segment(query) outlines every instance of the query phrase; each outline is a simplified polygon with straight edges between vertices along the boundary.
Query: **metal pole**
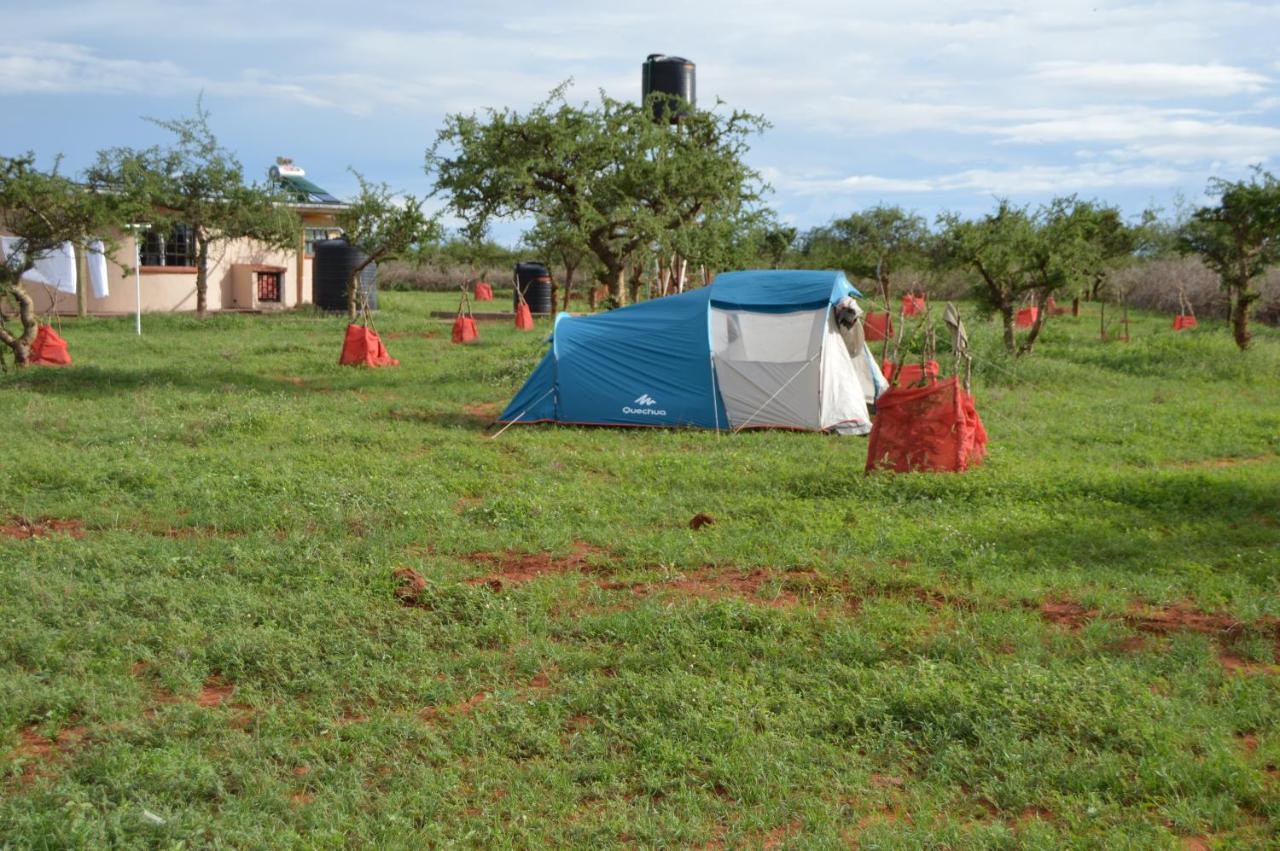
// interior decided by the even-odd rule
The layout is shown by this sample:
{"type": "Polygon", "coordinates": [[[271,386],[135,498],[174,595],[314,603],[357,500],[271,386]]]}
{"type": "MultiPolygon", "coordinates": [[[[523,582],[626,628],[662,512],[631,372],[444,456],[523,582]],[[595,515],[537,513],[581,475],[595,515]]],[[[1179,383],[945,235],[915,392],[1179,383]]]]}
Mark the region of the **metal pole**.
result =
{"type": "Polygon", "coordinates": [[[136,335],[142,335],[141,316],[140,251],[140,233],[151,228],[149,224],[129,224],[125,227],[133,232],[135,243],[135,292],[136,304],[135,325],[136,335]]]}

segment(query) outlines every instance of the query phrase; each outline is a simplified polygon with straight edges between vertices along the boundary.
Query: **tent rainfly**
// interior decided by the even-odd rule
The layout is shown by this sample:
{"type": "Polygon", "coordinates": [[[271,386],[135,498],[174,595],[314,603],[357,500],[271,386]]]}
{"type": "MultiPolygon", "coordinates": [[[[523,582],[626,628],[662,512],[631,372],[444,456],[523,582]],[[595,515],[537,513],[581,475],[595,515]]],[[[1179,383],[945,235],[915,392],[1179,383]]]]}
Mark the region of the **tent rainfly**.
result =
{"type": "Polygon", "coordinates": [[[775,428],[866,434],[871,428],[867,405],[888,387],[863,337],[862,313],[853,298],[860,295],[839,271],[766,270],[722,273],[708,287],[599,314],[583,316],[557,315],[551,337],[551,348],[498,419],[504,423],[548,422],[587,425],[683,427],[714,429],[775,428]]]}

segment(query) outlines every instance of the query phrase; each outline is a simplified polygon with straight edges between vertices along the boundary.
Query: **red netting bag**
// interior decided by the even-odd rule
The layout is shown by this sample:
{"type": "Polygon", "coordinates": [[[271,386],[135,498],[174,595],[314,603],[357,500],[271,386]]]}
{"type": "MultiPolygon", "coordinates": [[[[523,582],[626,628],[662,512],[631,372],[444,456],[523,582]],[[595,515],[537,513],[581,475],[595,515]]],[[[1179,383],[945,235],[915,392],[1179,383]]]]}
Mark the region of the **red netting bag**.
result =
{"type": "Polygon", "coordinates": [[[469,342],[478,339],[478,328],[472,315],[469,301],[464,287],[462,291],[457,314],[452,327],[452,342],[460,344],[469,342]]]}
{"type": "Polygon", "coordinates": [[[863,318],[865,339],[870,342],[881,341],[891,336],[893,332],[892,316],[887,312],[867,313],[863,318]]]}
{"type": "Polygon", "coordinates": [[[919,382],[923,376],[932,381],[937,379],[940,374],[940,366],[936,360],[926,360],[923,371],[919,362],[903,364],[894,375],[896,365],[892,362],[887,360],[882,363],[882,374],[892,383],[903,385],[911,385],[919,382]]]}
{"type": "Polygon", "coordinates": [[[1033,306],[1022,309],[1017,312],[1015,318],[1015,325],[1020,328],[1028,328],[1033,326],[1038,316],[1038,308],[1033,306]]]}
{"type": "Polygon", "coordinates": [[[399,365],[399,360],[390,357],[379,335],[371,327],[353,324],[347,326],[345,339],[339,363],[343,365],[364,365],[372,367],[399,365]]]}
{"type": "Polygon", "coordinates": [[[963,389],[956,378],[952,378],[920,387],[892,387],[877,400],[875,416],[869,442],[866,470],[884,469],[899,472],[952,472],[963,471],[981,462],[986,452],[987,436],[970,394],[963,389]]]}
{"type": "Polygon", "coordinates": [[[1173,330],[1178,331],[1197,327],[1197,321],[1195,316],[1187,315],[1180,315],[1173,318],[1173,330]]]}
{"type": "Polygon", "coordinates": [[[911,316],[925,312],[925,296],[904,295],[902,299],[902,308],[904,316],[911,316]]]}
{"type": "Polygon", "coordinates": [[[48,324],[38,325],[37,333],[30,347],[28,354],[28,364],[34,364],[61,366],[70,365],[72,361],[70,356],[67,342],[48,324]]]}
{"type": "Polygon", "coordinates": [[[519,330],[534,330],[534,322],[529,305],[522,301],[517,307],[515,317],[515,327],[519,330]]]}
{"type": "Polygon", "coordinates": [[[494,297],[491,285],[484,282],[477,282],[475,286],[474,298],[478,301],[492,301],[494,297]]]}

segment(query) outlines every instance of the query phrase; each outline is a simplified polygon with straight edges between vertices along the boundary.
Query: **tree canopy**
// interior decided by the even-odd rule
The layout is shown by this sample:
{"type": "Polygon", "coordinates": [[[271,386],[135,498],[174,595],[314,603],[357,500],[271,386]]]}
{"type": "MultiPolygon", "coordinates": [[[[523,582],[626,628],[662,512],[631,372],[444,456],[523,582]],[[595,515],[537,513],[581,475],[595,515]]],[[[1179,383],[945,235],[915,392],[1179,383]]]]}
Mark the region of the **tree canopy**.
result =
{"type": "Polygon", "coordinates": [[[284,249],[297,247],[301,224],[299,218],[287,205],[287,198],[265,182],[246,182],[242,165],[233,153],[221,145],[208,124],[209,114],[198,100],[194,115],[170,120],[146,119],[174,136],[171,143],[142,149],[118,147],[101,151],[87,174],[90,185],[113,195],[129,208],[131,220],[150,223],[153,228],[167,233],[176,226],[190,228],[196,271],[197,314],[203,315],[207,310],[208,276],[213,252],[230,240],[249,238],[268,246],[284,249]]]}
{"type": "Polygon", "coordinates": [[[764,188],[760,176],[743,162],[750,137],[767,127],[763,118],[745,112],[693,111],[675,129],[655,122],[647,104],[618,101],[601,94],[598,104],[570,104],[565,97],[567,83],[553,90],[549,98],[523,115],[510,109],[490,109],[482,115],[450,114],[426,156],[426,169],[435,179],[436,191],[447,195],[450,209],[465,221],[474,236],[482,235],[491,219],[529,216],[561,222],[575,230],[603,269],[614,300],[625,301],[624,272],[633,253],[645,247],[674,251],[677,239],[692,240],[685,228],[714,228],[717,222],[736,218],[759,201],[764,188]]]}
{"type": "Polygon", "coordinates": [[[1219,275],[1223,287],[1231,297],[1231,317],[1235,341],[1241,350],[1249,347],[1251,336],[1248,325],[1250,311],[1258,296],[1253,284],[1269,267],[1280,261],[1280,180],[1258,166],[1249,180],[1229,181],[1216,178],[1210,181],[1209,192],[1220,199],[1216,205],[1202,207],[1194,212],[1180,230],[1179,241],[1182,252],[1198,254],[1206,265],[1219,275]]]}
{"type": "Polygon", "coordinates": [[[111,245],[111,227],[119,218],[113,199],[95,194],[60,174],[57,163],[46,172],[38,168],[33,153],[15,157],[0,156],[0,229],[18,239],[13,251],[7,252],[0,266],[0,340],[10,351],[19,365],[25,364],[38,329],[38,317],[34,302],[22,279],[42,256],[69,241],[83,247],[92,239],[102,239],[109,250],[111,245]],[[16,332],[7,327],[9,318],[4,303],[10,302],[22,329],[16,332]]]}
{"type": "Polygon", "coordinates": [[[365,254],[365,258],[352,269],[347,288],[348,314],[353,319],[357,312],[358,282],[360,274],[369,264],[402,257],[440,239],[443,232],[436,218],[428,215],[422,209],[424,200],[411,195],[398,196],[386,183],[369,182],[359,172],[352,171],[361,187],[359,193],[337,217],[337,224],[343,228],[345,238],[365,254]]]}

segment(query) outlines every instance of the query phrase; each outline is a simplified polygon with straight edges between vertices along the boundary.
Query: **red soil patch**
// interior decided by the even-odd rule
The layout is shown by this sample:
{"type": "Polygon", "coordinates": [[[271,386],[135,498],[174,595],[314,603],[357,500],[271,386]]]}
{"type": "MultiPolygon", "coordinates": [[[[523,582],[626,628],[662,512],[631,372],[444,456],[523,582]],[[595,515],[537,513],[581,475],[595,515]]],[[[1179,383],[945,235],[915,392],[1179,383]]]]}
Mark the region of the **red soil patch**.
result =
{"type": "Polygon", "coordinates": [[[1125,622],[1134,628],[1144,632],[1159,634],[1187,631],[1210,634],[1240,635],[1245,629],[1245,624],[1227,615],[1205,613],[1185,604],[1176,604],[1172,606],[1159,608],[1145,608],[1135,603],[1124,617],[1125,622]]]}
{"type": "Polygon", "coordinates": [[[397,582],[397,587],[393,590],[394,595],[401,604],[407,606],[413,606],[419,603],[421,594],[427,587],[427,582],[418,572],[408,567],[398,567],[391,573],[397,582]]]}
{"type": "Polygon", "coordinates": [[[426,722],[431,723],[445,716],[468,716],[490,696],[488,691],[481,691],[464,700],[443,708],[433,706],[427,707],[419,713],[419,717],[426,722]]]}
{"type": "Polygon", "coordinates": [[[528,688],[536,690],[544,690],[551,687],[552,680],[552,676],[559,673],[559,667],[554,665],[549,668],[540,671],[528,682],[528,688]]]}
{"type": "Polygon", "coordinates": [[[290,797],[290,800],[292,804],[299,806],[307,805],[314,801],[314,795],[304,791],[294,792],[290,797]]]}
{"type": "Polygon", "coordinates": [[[522,553],[509,550],[497,553],[477,552],[464,557],[469,561],[488,567],[492,572],[484,576],[465,580],[466,585],[485,585],[496,591],[501,591],[506,585],[518,585],[545,575],[555,575],[575,572],[588,573],[608,572],[591,563],[591,558],[606,551],[589,544],[576,542],[569,556],[554,558],[545,553],[522,553]]]}
{"type": "Polygon", "coordinates": [[[292,770],[293,775],[299,777],[307,776],[311,770],[309,766],[305,765],[301,765],[299,766],[295,766],[292,770]]]}
{"type": "Polygon", "coordinates": [[[688,525],[690,529],[697,530],[707,526],[714,525],[716,521],[714,517],[705,513],[697,513],[691,519],[688,525]]]}
{"type": "Polygon", "coordinates": [[[1055,813],[1045,807],[1037,806],[1030,806],[1023,809],[1018,819],[1019,823],[1025,823],[1035,820],[1050,821],[1055,821],[1057,817],[1055,813]]]}
{"type": "Polygon", "coordinates": [[[1280,665],[1257,662],[1244,659],[1224,650],[1219,655],[1219,661],[1223,668],[1230,672],[1249,675],[1257,674],[1270,675],[1280,675],[1280,665]]]}
{"type": "Polygon", "coordinates": [[[41,520],[33,521],[17,516],[11,516],[7,521],[0,523],[0,537],[6,537],[17,540],[27,540],[59,533],[68,535],[75,539],[81,539],[86,535],[79,520],[46,518],[41,520]]]}
{"type": "Polygon", "coordinates": [[[46,775],[51,767],[76,748],[86,735],[88,728],[81,726],[61,728],[51,740],[38,734],[33,727],[23,729],[19,735],[19,746],[9,753],[9,758],[23,760],[22,780],[27,783],[39,776],[46,775]]]}
{"type": "Polygon", "coordinates": [[[1256,752],[1258,745],[1258,739],[1256,734],[1248,733],[1243,734],[1238,734],[1237,738],[1246,752],[1251,753],[1256,752]]]}
{"type": "Polygon", "coordinates": [[[1134,635],[1109,644],[1108,649],[1118,653],[1140,653],[1146,648],[1147,642],[1146,638],[1142,635],[1134,635]]]}
{"type": "Polygon", "coordinates": [[[218,707],[228,700],[235,690],[233,685],[216,676],[208,679],[195,699],[196,705],[205,708],[218,707]]]}
{"type": "Polygon", "coordinates": [[[1088,609],[1073,601],[1048,601],[1040,605],[1040,611],[1043,618],[1053,623],[1073,629],[1079,629],[1084,623],[1097,617],[1100,613],[1095,609],[1088,609]]]}
{"type": "Polygon", "coordinates": [[[1211,847],[1206,839],[1202,837],[1183,837],[1181,840],[1181,847],[1186,851],[1210,851],[1211,847]]]}
{"type": "Polygon", "coordinates": [[[797,820],[785,825],[774,828],[766,833],[761,839],[761,847],[766,850],[779,848],[791,835],[799,832],[802,828],[801,822],[797,820]]]}

